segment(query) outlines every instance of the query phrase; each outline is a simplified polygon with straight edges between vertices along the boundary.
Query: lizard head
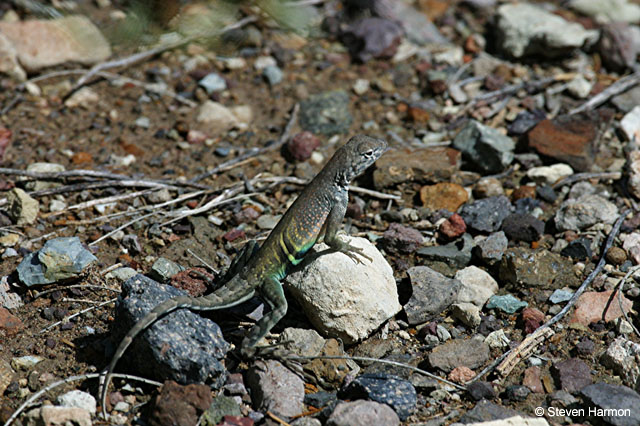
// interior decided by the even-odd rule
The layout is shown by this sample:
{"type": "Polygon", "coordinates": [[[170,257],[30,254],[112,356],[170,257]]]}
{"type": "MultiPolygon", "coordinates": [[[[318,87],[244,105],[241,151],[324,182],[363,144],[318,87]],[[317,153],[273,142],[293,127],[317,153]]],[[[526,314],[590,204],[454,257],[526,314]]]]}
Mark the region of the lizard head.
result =
{"type": "Polygon", "coordinates": [[[340,177],[339,179],[343,185],[348,185],[353,179],[361,174],[379,158],[387,150],[387,143],[383,139],[379,139],[363,135],[357,135],[352,138],[336,152],[335,156],[341,158],[340,177]]]}

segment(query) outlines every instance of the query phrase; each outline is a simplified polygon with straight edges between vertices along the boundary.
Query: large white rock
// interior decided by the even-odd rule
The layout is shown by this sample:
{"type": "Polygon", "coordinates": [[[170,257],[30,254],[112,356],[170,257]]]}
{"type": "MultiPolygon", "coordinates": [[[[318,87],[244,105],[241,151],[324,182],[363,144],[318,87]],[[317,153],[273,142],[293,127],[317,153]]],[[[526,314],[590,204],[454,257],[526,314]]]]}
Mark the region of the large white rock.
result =
{"type": "MultiPolygon", "coordinates": [[[[366,337],[386,321],[400,311],[401,307],[399,302],[396,284],[391,267],[374,245],[366,239],[343,236],[340,236],[354,246],[362,248],[373,262],[361,257],[362,263],[358,263],[343,253],[330,253],[321,255],[298,271],[291,273],[285,281],[292,295],[300,304],[311,322],[322,333],[331,337],[339,337],[346,343],[353,343],[366,337]]],[[[317,244],[307,256],[311,256],[328,248],[325,244],[317,244]]]]}
{"type": "Polygon", "coordinates": [[[619,21],[631,23],[636,23],[640,22],[640,5],[632,3],[627,0],[573,0],[569,3],[569,7],[583,14],[590,16],[600,23],[606,23],[615,21],[619,21]]]}
{"type": "Polygon", "coordinates": [[[499,6],[496,17],[496,27],[498,44],[501,49],[515,58],[519,58],[531,55],[540,55],[548,57],[553,57],[581,47],[586,43],[592,43],[596,41],[599,33],[593,30],[586,30],[581,24],[569,22],[559,16],[527,3],[518,3],[499,6]]]}

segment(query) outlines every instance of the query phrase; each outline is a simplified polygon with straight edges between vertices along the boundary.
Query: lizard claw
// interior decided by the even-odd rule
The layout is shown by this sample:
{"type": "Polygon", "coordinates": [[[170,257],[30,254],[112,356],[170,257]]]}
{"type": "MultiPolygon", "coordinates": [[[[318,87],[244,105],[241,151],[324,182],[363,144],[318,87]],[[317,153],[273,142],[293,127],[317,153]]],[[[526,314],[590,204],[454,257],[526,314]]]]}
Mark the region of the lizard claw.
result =
{"type": "Polygon", "coordinates": [[[347,243],[339,250],[353,260],[356,263],[365,264],[360,257],[367,259],[371,263],[373,263],[373,259],[368,255],[364,254],[364,250],[360,247],[356,247],[347,243]]]}
{"type": "Polygon", "coordinates": [[[292,341],[283,341],[264,346],[255,347],[253,356],[257,358],[266,359],[273,359],[280,362],[295,374],[304,379],[303,374],[303,368],[300,362],[290,359],[291,356],[295,356],[294,353],[282,347],[283,346],[292,343],[292,341]]]}

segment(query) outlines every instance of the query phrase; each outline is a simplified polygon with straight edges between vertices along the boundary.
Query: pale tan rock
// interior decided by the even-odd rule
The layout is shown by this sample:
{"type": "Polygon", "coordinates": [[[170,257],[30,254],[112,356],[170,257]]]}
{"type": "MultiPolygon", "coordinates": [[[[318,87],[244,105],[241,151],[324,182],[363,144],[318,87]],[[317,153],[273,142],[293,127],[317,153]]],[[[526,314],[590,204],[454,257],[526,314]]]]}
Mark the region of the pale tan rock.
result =
{"type": "Polygon", "coordinates": [[[25,81],[27,77],[25,72],[19,64],[16,51],[12,43],[5,36],[0,33],[0,74],[4,74],[18,81],[25,81]]]}
{"type": "Polygon", "coordinates": [[[110,45],[95,25],[84,16],[69,16],[58,19],[50,20],[33,20],[17,22],[0,22],[0,31],[11,43],[15,49],[20,64],[28,71],[36,71],[43,68],[69,62],[77,62],[82,64],[89,65],[104,61],[111,55],[110,45]]]}
{"type": "Polygon", "coordinates": [[[30,196],[24,191],[18,188],[14,188],[7,194],[7,203],[8,207],[7,210],[9,217],[19,225],[30,224],[36,221],[39,210],[39,202],[30,196]]]}

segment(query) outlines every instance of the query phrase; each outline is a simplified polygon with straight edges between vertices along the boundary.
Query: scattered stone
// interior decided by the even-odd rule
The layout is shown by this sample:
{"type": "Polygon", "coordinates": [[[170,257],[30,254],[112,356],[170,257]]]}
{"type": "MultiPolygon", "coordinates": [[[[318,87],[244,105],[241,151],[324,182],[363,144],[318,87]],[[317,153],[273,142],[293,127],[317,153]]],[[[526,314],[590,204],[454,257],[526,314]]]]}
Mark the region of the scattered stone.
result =
{"type": "Polygon", "coordinates": [[[587,338],[583,338],[576,344],[575,348],[578,355],[587,356],[591,355],[594,352],[595,348],[595,344],[591,339],[587,338]]]}
{"type": "Polygon", "coordinates": [[[464,205],[460,213],[468,227],[478,232],[494,232],[500,229],[503,221],[511,212],[512,208],[511,204],[505,196],[491,197],[475,201],[473,203],[464,205]]]}
{"type": "Polygon", "coordinates": [[[546,288],[554,288],[556,282],[571,286],[580,282],[573,271],[573,262],[569,259],[558,254],[547,250],[534,250],[523,247],[516,247],[507,249],[499,266],[499,275],[500,279],[515,286],[546,288]]]}
{"type": "Polygon", "coordinates": [[[274,228],[281,219],[283,215],[262,215],[256,220],[256,225],[261,229],[266,230],[270,230],[274,228]]]}
{"type": "Polygon", "coordinates": [[[197,123],[202,126],[201,130],[210,135],[218,135],[236,127],[240,128],[247,127],[251,119],[251,110],[246,106],[238,106],[229,108],[217,102],[206,100],[200,107],[196,119],[197,123]]]}
{"type": "Polygon", "coordinates": [[[35,20],[36,19],[14,22],[0,22],[0,32],[13,46],[21,65],[29,72],[34,72],[43,68],[63,64],[67,62],[74,62],[86,65],[92,65],[106,60],[112,53],[108,42],[93,23],[85,16],[77,15],[53,19],[35,20]]]}
{"type": "Polygon", "coordinates": [[[640,264],[640,233],[633,232],[625,237],[623,244],[623,249],[628,253],[630,258],[634,261],[635,264],[640,264]]]}
{"type": "Polygon", "coordinates": [[[97,406],[95,398],[91,394],[78,390],[73,390],[57,397],[56,403],[64,407],[75,407],[80,408],[89,412],[92,414],[96,414],[97,406]]]}
{"type": "Polygon", "coordinates": [[[314,150],[320,146],[320,141],[313,133],[306,131],[295,134],[287,144],[288,151],[295,160],[300,161],[305,161],[310,158],[314,150]]]}
{"type": "Polygon", "coordinates": [[[160,390],[160,392],[153,401],[148,420],[150,425],[182,425],[197,424],[200,416],[205,412],[212,402],[211,391],[208,386],[201,384],[191,384],[182,386],[171,380],[166,380],[160,390]]]}
{"type": "Polygon", "coordinates": [[[591,241],[587,238],[583,237],[570,242],[565,248],[560,251],[561,255],[575,259],[580,260],[588,260],[592,258],[591,241]]]}
{"type": "Polygon", "coordinates": [[[300,102],[299,121],[302,128],[314,134],[331,135],[345,133],[349,130],[352,122],[352,118],[349,108],[349,95],[344,91],[338,90],[318,94],[300,102]]]}
{"type": "Polygon", "coordinates": [[[573,169],[568,164],[558,163],[551,166],[543,166],[530,168],[527,172],[527,177],[528,177],[535,182],[548,185],[552,185],[556,182],[565,177],[570,176],[574,173],[573,169]]]}
{"type": "Polygon", "coordinates": [[[512,135],[521,135],[526,133],[538,123],[546,118],[546,114],[542,110],[536,109],[532,111],[523,111],[518,114],[515,119],[508,127],[508,133],[512,135]]]}
{"type": "MultiPolygon", "coordinates": [[[[221,361],[229,349],[229,345],[223,338],[219,327],[214,322],[186,309],[181,309],[171,313],[156,321],[135,339],[126,355],[131,366],[146,376],[174,380],[180,383],[199,382],[205,383],[216,389],[224,384],[226,370],[221,361]]],[[[114,326],[115,334],[114,338],[118,339],[148,312],[164,300],[188,293],[170,286],[160,284],[142,275],[137,275],[122,284],[122,291],[116,307],[116,319],[114,326]]]]}
{"type": "Polygon", "coordinates": [[[591,370],[589,366],[582,360],[575,358],[571,358],[555,364],[551,368],[551,372],[561,389],[570,393],[578,392],[579,391],[586,386],[592,384],[591,370]]]}
{"type": "Polygon", "coordinates": [[[567,91],[573,96],[579,99],[583,99],[588,97],[593,87],[593,85],[581,75],[577,75],[568,83],[567,87],[567,91]]]}
{"type": "Polygon", "coordinates": [[[72,94],[69,98],[65,100],[64,105],[69,108],[73,108],[80,107],[87,109],[100,101],[100,97],[98,93],[86,86],[81,88],[77,91],[72,94]]]}
{"type": "Polygon", "coordinates": [[[634,150],[627,154],[627,165],[628,173],[629,177],[627,185],[629,191],[632,195],[636,197],[640,195],[640,151],[634,150]]]}
{"type": "Polygon", "coordinates": [[[30,370],[37,364],[45,359],[39,356],[34,356],[29,355],[13,358],[12,358],[11,362],[11,366],[14,370],[19,371],[26,371],[30,370]]]}
{"type": "Polygon", "coordinates": [[[0,307],[0,329],[6,337],[13,337],[24,328],[23,322],[17,317],[11,314],[8,310],[1,306],[0,307]]]}
{"type": "MultiPolygon", "coordinates": [[[[573,315],[570,322],[574,323],[576,322],[585,326],[603,319],[607,322],[613,321],[622,316],[619,304],[617,301],[617,294],[612,290],[601,292],[585,292],[579,297],[575,307],[573,315]]],[[[622,295],[622,304],[625,312],[629,312],[632,307],[632,301],[622,295]]]]}
{"type": "Polygon", "coordinates": [[[274,86],[282,82],[284,75],[283,71],[277,66],[268,66],[263,69],[262,74],[263,76],[270,86],[274,86]]]}
{"type": "Polygon", "coordinates": [[[471,120],[457,135],[453,142],[453,147],[461,151],[464,159],[472,169],[475,169],[485,174],[497,173],[503,170],[510,165],[514,158],[515,143],[511,138],[504,135],[497,130],[481,124],[475,120],[471,120]]]}
{"type": "Polygon", "coordinates": [[[365,17],[357,21],[353,24],[341,35],[341,39],[353,58],[364,63],[374,58],[388,59],[394,56],[402,38],[403,34],[402,28],[396,21],[375,17],[365,17]]]}
{"type": "Polygon", "coordinates": [[[403,253],[411,253],[417,250],[422,244],[424,239],[422,235],[418,230],[395,223],[391,223],[388,229],[384,232],[383,236],[379,242],[386,250],[403,253]]]}
{"type": "Polygon", "coordinates": [[[491,384],[487,382],[479,380],[474,382],[467,386],[467,390],[472,398],[477,401],[483,400],[491,400],[495,398],[496,394],[491,384]]]}
{"type": "Polygon", "coordinates": [[[587,117],[575,116],[558,116],[552,120],[548,119],[542,121],[528,133],[528,139],[529,147],[534,149],[541,154],[559,161],[568,163],[573,169],[583,172],[590,171],[595,159],[595,148],[594,144],[597,138],[598,130],[596,121],[587,117]]]}
{"type": "Polygon", "coordinates": [[[531,366],[524,370],[524,376],[522,384],[535,393],[544,393],[544,388],[541,379],[541,371],[539,367],[535,366],[531,366]]]}
{"type": "Polygon", "coordinates": [[[149,277],[158,282],[163,283],[167,283],[171,281],[172,277],[185,270],[186,268],[170,260],[163,257],[159,257],[154,263],[151,268],[149,272],[149,277]]]}
{"type": "Polygon", "coordinates": [[[435,246],[425,247],[420,248],[417,252],[419,255],[433,261],[443,262],[455,269],[463,268],[468,265],[472,257],[473,243],[473,239],[469,234],[465,233],[461,238],[448,244],[435,246]]]}
{"type": "Polygon", "coordinates": [[[475,266],[469,266],[457,272],[454,278],[460,282],[460,287],[457,292],[456,302],[461,303],[471,303],[480,308],[484,306],[488,299],[498,291],[498,284],[493,277],[483,270],[475,266]]]}
{"type": "Polygon", "coordinates": [[[539,310],[535,308],[530,308],[528,307],[522,310],[521,317],[524,328],[525,334],[529,334],[536,330],[543,323],[545,319],[545,315],[539,310]]]}
{"type": "Polygon", "coordinates": [[[326,425],[329,426],[367,426],[371,425],[390,426],[396,426],[400,425],[400,419],[393,409],[386,404],[379,403],[374,401],[357,400],[350,402],[339,402],[328,419],[326,425]]]}
{"type": "Polygon", "coordinates": [[[198,83],[199,86],[205,89],[206,93],[210,95],[214,93],[223,91],[227,89],[227,84],[224,78],[217,73],[210,73],[203,77],[198,83]]]}
{"type": "Polygon", "coordinates": [[[35,252],[28,254],[18,266],[17,270],[20,281],[29,286],[52,283],[78,276],[88,265],[98,260],[92,253],[83,247],[78,237],[61,237],[48,240],[41,249],[35,252]]]}
{"type": "Polygon", "coordinates": [[[475,198],[482,198],[495,197],[499,196],[504,195],[504,189],[500,180],[496,178],[486,177],[488,178],[483,178],[477,182],[473,190],[475,198]]]}
{"type": "Polygon", "coordinates": [[[466,225],[462,217],[455,213],[449,218],[440,224],[439,230],[439,235],[447,241],[454,240],[459,237],[466,232],[466,225]]]}
{"type": "Polygon", "coordinates": [[[435,211],[445,209],[452,212],[456,212],[460,207],[468,201],[469,195],[463,186],[453,183],[447,182],[443,182],[433,185],[423,186],[420,190],[420,198],[423,206],[435,211]]]}
{"type": "Polygon", "coordinates": [[[519,310],[528,306],[528,302],[521,301],[516,298],[510,294],[499,296],[495,295],[491,297],[488,301],[486,305],[486,309],[498,309],[506,313],[511,314],[515,313],[519,310]]]}
{"type": "Polygon", "coordinates": [[[635,358],[640,354],[640,346],[623,336],[619,336],[610,344],[600,358],[600,362],[606,367],[611,369],[613,372],[621,377],[623,383],[634,388],[639,384],[638,380],[640,377],[640,368],[635,358]]]}
{"type": "Polygon", "coordinates": [[[556,289],[551,295],[549,298],[549,301],[554,304],[557,304],[569,301],[572,297],[574,293],[572,291],[563,289],[556,289]]]}
{"type": "Polygon", "coordinates": [[[28,225],[34,223],[37,218],[39,210],[39,202],[33,198],[29,196],[26,192],[19,188],[13,188],[7,195],[7,208],[6,210],[9,217],[18,225],[28,225]]]}
{"type": "Polygon", "coordinates": [[[505,334],[504,330],[500,329],[492,332],[487,335],[484,341],[490,348],[495,349],[501,349],[505,348],[509,346],[510,340],[505,334]]]}
{"type": "Polygon", "coordinates": [[[594,414],[607,424],[617,426],[630,426],[640,424],[640,395],[633,390],[625,386],[603,383],[596,383],[583,388],[580,393],[585,399],[585,406],[596,407],[599,411],[594,414]]]}
{"type": "Polygon", "coordinates": [[[403,306],[407,316],[409,324],[413,325],[423,323],[438,315],[450,306],[454,301],[461,285],[459,281],[448,278],[441,274],[426,266],[415,266],[406,271],[412,284],[412,295],[408,302],[403,306]]]}
{"type": "Polygon", "coordinates": [[[626,23],[617,21],[605,25],[601,30],[601,35],[597,45],[597,49],[601,57],[604,64],[608,70],[621,72],[633,67],[636,62],[636,58],[638,53],[638,47],[634,42],[634,38],[629,26],[626,23]]]}
{"type": "Polygon", "coordinates": [[[620,127],[623,133],[626,137],[628,141],[636,140],[636,143],[640,142],[640,106],[635,106],[632,110],[625,114],[623,118],[620,121],[620,127]]]}
{"type": "Polygon", "coordinates": [[[550,203],[554,203],[556,200],[558,196],[551,186],[547,185],[541,185],[543,186],[538,186],[536,189],[536,194],[538,198],[542,200],[550,203]]]}
{"type": "Polygon", "coordinates": [[[473,252],[485,263],[492,266],[501,260],[508,246],[508,241],[504,232],[502,230],[489,235],[488,237],[478,242],[473,252]]]}
{"type": "Polygon", "coordinates": [[[640,22],[640,6],[626,0],[571,0],[568,5],[576,11],[582,14],[592,17],[599,23],[605,23],[617,21],[635,23],[640,22]]]}
{"type": "Polygon", "coordinates": [[[481,366],[486,362],[489,357],[489,348],[482,340],[476,339],[453,339],[435,348],[428,356],[428,362],[433,368],[437,368],[443,371],[448,372],[459,366],[464,366],[473,369],[481,366]]]}
{"type": "Polygon", "coordinates": [[[515,401],[517,402],[526,400],[531,392],[531,390],[524,386],[520,385],[510,385],[505,389],[504,394],[505,398],[510,401],[515,401]]]}
{"type": "MultiPolygon", "coordinates": [[[[374,245],[364,238],[343,238],[346,242],[363,249],[363,253],[371,258],[373,262],[354,263],[353,259],[341,252],[324,254],[311,263],[307,263],[302,269],[291,274],[286,279],[288,289],[301,306],[313,325],[323,334],[340,338],[347,343],[352,343],[364,338],[401,310],[398,298],[397,288],[393,272],[386,260],[374,245]],[[358,305],[358,309],[351,308],[358,305]]],[[[312,250],[311,256],[328,248],[325,244],[318,244],[312,250]]]]}
{"type": "Polygon", "coordinates": [[[480,309],[479,307],[471,303],[462,302],[451,305],[451,316],[467,327],[473,329],[480,325],[481,322],[480,309]]]}
{"type": "Polygon", "coordinates": [[[555,57],[567,53],[593,41],[598,35],[597,31],[585,30],[583,26],[574,22],[569,22],[557,15],[528,3],[521,3],[517,4],[506,4],[499,7],[496,16],[497,43],[501,50],[515,58],[520,58],[535,55],[541,55],[547,57],[555,57]]]}
{"type": "Polygon", "coordinates": [[[264,361],[258,361],[251,367],[247,373],[247,386],[251,389],[253,404],[261,410],[268,410],[279,416],[289,417],[298,415],[303,411],[304,389],[304,383],[301,378],[277,361],[273,360],[268,360],[264,361]]]}
{"type": "Polygon", "coordinates": [[[448,379],[456,383],[463,384],[472,379],[476,376],[475,372],[467,367],[461,366],[453,369],[448,375],[448,379]]]}
{"type": "Polygon", "coordinates": [[[611,101],[621,112],[627,113],[634,109],[634,108],[640,104],[640,86],[636,86],[620,94],[613,97],[611,101]]]}
{"type": "Polygon", "coordinates": [[[445,180],[452,176],[459,168],[461,155],[459,151],[448,147],[436,147],[432,148],[421,148],[409,150],[395,150],[388,152],[378,160],[373,174],[374,186],[381,189],[401,183],[412,182],[429,182],[445,180]]]}
{"type": "Polygon", "coordinates": [[[531,242],[538,241],[544,232],[544,222],[528,214],[514,213],[505,218],[502,224],[502,229],[509,240],[531,242]]]}
{"type": "MultiPolygon", "coordinates": [[[[463,414],[459,420],[460,423],[465,424],[473,423],[481,425],[481,422],[487,422],[497,420],[513,418],[522,414],[513,409],[501,406],[487,400],[481,400],[476,404],[474,408],[463,414]]],[[[522,423],[514,422],[513,426],[524,424],[522,423]]]]}
{"type": "Polygon", "coordinates": [[[40,424],[47,425],[64,425],[91,426],[92,424],[90,411],[75,407],[59,407],[48,405],[31,410],[26,415],[27,420],[26,425],[36,425],[40,424]]]}
{"type": "Polygon", "coordinates": [[[17,81],[22,82],[27,81],[27,75],[23,68],[20,66],[17,53],[15,48],[9,39],[0,33],[0,74],[4,74],[17,81]]]}
{"type": "Polygon", "coordinates": [[[386,404],[392,407],[400,419],[404,421],[415,410],[417,402],[417,394],[413,385],[408,381],[395,376],[383,373],[366,373],[356,378],[344,388],[340,391],[339,396],[344,399],[368,399],[377,402],[386,404]]]}

